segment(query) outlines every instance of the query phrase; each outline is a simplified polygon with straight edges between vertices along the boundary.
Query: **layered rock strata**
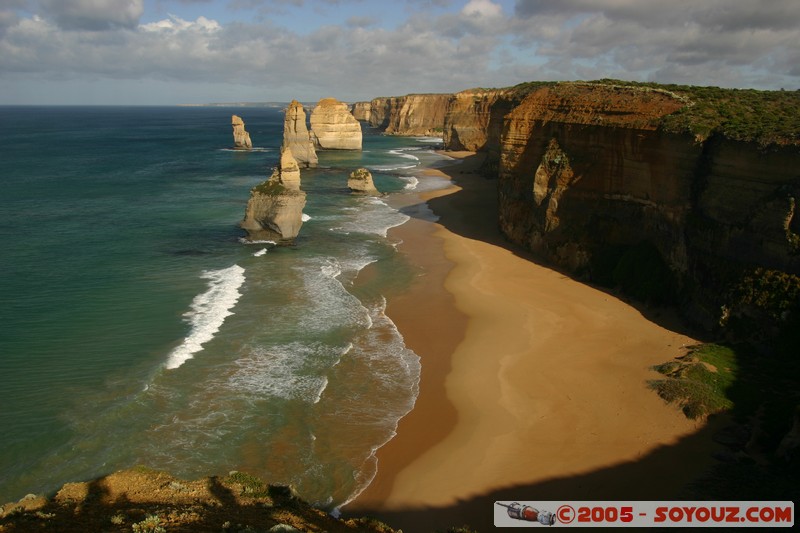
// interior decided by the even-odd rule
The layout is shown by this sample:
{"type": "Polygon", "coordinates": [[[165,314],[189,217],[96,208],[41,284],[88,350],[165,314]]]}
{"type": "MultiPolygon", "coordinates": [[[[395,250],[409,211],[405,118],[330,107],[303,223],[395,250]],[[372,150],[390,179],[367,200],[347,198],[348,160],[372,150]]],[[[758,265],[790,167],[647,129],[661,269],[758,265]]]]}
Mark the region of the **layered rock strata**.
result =
{"type": "Polygon", "coordinates": [[[765,147],[756,143],[736,141],[717,133],[705,139],[689,133],[670,133],[660,127],[660,119],[685,107],[688,102],[667,92],[637,87],[579,84],[557,84],[534,90],[506,115],[499,141],[499,224],[506,237],[567,269],[595,280],[629,288],[632,294],[646,300],[680,302],[689,318],[710,328],[724,321],[731,305],[730,295],[743,287],[755,267],[795,275],[800,274],[798,224],[795,207],[800,191],[800,151],[796,145],[765,147]]]}
{"type": "Polygon", "coordinates": [[[388,134],[407,135],[437,136],[442,135],[449,100],[452,95],[448,94],[411,94],[405,96],[376,98],[368,102],[359,102],[354,104],[353,111],[355,118],[368,123],[371,127],[379,129],[388,134]]]}
{"type": "Polygon", "coordinates": [[[643,94],[636,91],[612,91],[607,88],[569,86],[556,88],[546,87],[532,93],[507,115],[500,141],[499,182],[500,194],[500,227],[510,239],[529,248],[574,271],[588,266],[594,243],[634,244],[644,238],[657,242],[678,263],[685,263],[685,247],[675,243],[675,237],[661,221],[665,219],[681,223],[688,209],[692,175],[699,152],[691,143],[687,146],[679,139],[667,139],[656,131],[656,119],[683,106],[681,102],[659,94],[657,108],[644,109],[643,94]],[[605,212],[614,213],[615,223],[606,220],[605,212]]]}
{"type": "Polygon", "coordinates": [[[241,117],[233,114],[231,119],[233,132],[234,144],[234,149],[252,149],[252,144],[249,133],[245,129],[245,125],[241,117]]]}
{"type": "Polygon", "coordinates": [[[290,149],[299,164],[304,167],[311,168],[318,166],[318,158],[315,150],[313,138],[307,127],[307,117],[303,105],[296,100],[292,100],[286,110],[285,114],[283,140],[283,147],[290,149]]]}
{"type": "MultiPolygon", "coordinates": [[[[473,89],[454,94],[447,100],[442,134],[446,149],[485,152],[483,172],[498,179],[499,226],[509,239],[585,279],[620,287],[642,300],[677,302],[692,321],[713,328],[739,313],[745,323],[759,313],[781,317],[793,306],[793,287],[800,286],[800,186],[798,134],[770,142],[736,140],[723,128],[706,128],[703,114],[687,119],[697,102],[690,100],[695,93],[621,84],[535,82],[504,89],[473,89]],[[699,128],[687,127],[688,121],[699,120],[699,128]]],[[[404,101],[415,101],[423,110],[422,100],[406,97],[372,99],[369,106],[355,106],[360,117],[374,127],[397,131],[401,116],[418,115],[402,111],[404,101]]],[[[715,102],[703,101],[712,118],[743,99],[760,96],[714,90],[715,102]]],[[[791,93],[782,95],[791,106],[791,93]]]]}
{"type": "Polygon", "coordinates": [[[300,173],[299,166],[289,148],[283,148],[279,166],[275,168],[270,178],[252,189],[246,208],[244,218],[240,226],[247,231],[251,240],[270,240],[280,244],[291,244],[298,235],[303,222],[302,215],[306,202],[306,193],[300,190],[300,173]]]}
{"type": "Polygon", "coordinates": [[[367,101],[365,102],[357,102],[353,104],[351,108],[351,112],[356,120],[364,122],[370,122],[372,114],[372,101],[367,101]]]}
{"type": "Polygon", "coordinates": [[[325,98],[320,100],[312,112],[310,119],[312,135],[315,146],[324,149],[360,150],[362,146],[362,132],[360,123],[354,118],[349,109],[348,105],[333,98],[325,98]]]}
{"type": "Polygon", "coordinates": [[[360,168],[350,173],[348,180],[348,188],[354,193],[358,194],[378,196],[380,193],[375,187],[372,176],[368,169],[364,168],[360,168]]]}

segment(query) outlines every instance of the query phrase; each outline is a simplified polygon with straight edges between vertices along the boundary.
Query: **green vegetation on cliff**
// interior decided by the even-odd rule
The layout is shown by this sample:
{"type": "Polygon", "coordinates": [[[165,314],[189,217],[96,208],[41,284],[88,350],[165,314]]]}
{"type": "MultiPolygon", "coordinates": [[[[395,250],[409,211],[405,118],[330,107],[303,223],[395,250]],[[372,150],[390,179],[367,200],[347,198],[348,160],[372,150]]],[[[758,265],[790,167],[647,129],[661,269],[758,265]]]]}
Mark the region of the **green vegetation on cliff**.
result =
{"type": "Polygon", "coordinates": [[[288,189],[281,184],[277,179],[271,179],[271,178],[251,188],[251,192],[269,196],[276,196],[287,193],[288,189]]]}
{"type": "Polygon", "coordinates": [[[601,79],[587,82],[580,81],[568,82],[540,81],[525,82],[507,88],[476,88],[471,91],[507,91],[512,98],[520,99],[532,92],[544,87],[595,84],[664,92],[687,103],[678,111],[662,118],[658,124],[664,131],[676,133],[690,133],[703,140],[714,134],[719,134],[731,139],[758,143],[762,146],[800,144],[800,91],[770,91],[751,89],[729,89],[711,86],[696,86],[627,81],[612,79],[601,79]]]}
{"type": "Polygon", "coordinates": [[[729,89],[714,87],[631,82],[609,79],[602,79],[591,83],[608,84],[665,90],[689,101],[688,105],[662,119],[661,126],[667,132],[688,132],[705,139],[714,134],[720,134],[731,139],[758,143],[764,146],[772,144],[800,144],[800,91],[766,91],[751,89],[729,89]]]}

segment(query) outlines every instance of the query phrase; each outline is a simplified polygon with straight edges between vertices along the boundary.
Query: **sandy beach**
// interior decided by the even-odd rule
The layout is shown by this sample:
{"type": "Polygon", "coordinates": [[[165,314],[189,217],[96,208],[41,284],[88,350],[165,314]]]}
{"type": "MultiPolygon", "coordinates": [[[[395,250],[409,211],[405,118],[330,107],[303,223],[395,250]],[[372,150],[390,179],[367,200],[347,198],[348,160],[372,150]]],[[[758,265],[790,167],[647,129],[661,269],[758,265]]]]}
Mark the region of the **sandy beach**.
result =
{"type": "Polygon", "coordinates": [[[414,410],[400,422],[397,436],[378,452],[378,474],[370,486],[346,508],[347,514],[371,514],[408,533],[431,531],[467,524],[477,531],[492,530],[494,501],[674,499],[695,474],[711,463],[712,445],[707,424],[690,421],[648,389],[645,381],[659,377],[650,367],[680,354],[697,340],[654,323],[630,304],[541,265],[503,241],[496,224],[496,183],[473,173],[479,157],[456,152],[457,164],[428,172],[452,179],[457,185],[422,198],[440,218],[436,223],[416,218],[392,231],[404,242],[398,248],[423,270],[407,292],[388,301],[387,312],[423,363],[420,393],[414,410]]]}

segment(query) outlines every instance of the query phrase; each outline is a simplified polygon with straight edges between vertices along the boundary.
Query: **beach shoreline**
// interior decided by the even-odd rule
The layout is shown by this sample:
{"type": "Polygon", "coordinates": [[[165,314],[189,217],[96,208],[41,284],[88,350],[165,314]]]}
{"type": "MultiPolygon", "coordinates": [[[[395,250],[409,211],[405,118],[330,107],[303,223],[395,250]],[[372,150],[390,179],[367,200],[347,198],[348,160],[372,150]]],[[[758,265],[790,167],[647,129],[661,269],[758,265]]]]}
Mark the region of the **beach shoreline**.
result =
{"type": "Polygon", "coordinates": [[[713,447],[707,435],[710,426],[689,420],[647,388],[646,381],[658,377],[650,367],[675,357],[697,340],[655,324],[626,302],[539,264],[504,242],[497,227],[496,182],[477,175],[480,157],[469,153],[446,153],[459,163],[425,171],[427,175],[453,180],[454,186],[420,196],[440,219],[436,222],[416,218],[390,231],[403,243],[397,248],[424,272],[407,291],[388,300],[386,312],[423,363],[420,390],[414,409],[399,422],[396,436],[377,452],[378,472],[370,485],[344,508],[347,515],[371,514],[407,532],[426,531],[465,524],[479,531],[492,526],[493,501],[504,498],[521,500],[565,498],[575,500],[675,498],[696,473],[711,464],[713,447]]]}

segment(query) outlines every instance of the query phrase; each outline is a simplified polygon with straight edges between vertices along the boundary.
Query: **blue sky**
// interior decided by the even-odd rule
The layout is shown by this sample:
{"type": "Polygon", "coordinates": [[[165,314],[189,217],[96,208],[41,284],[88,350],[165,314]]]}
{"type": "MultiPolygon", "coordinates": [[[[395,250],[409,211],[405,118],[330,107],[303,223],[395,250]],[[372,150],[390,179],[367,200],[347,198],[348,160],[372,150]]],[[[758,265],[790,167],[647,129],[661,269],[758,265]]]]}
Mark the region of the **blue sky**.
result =
{"type": "Polygon", "coordinates": [[[533,80],[586,80],[607,77],[641,81],[797,90],[800,86],[800,0],[495,0],[21,0],[0,0],[0,104],[163,104],[250,101],[312,101],[328,96],[350,101],[417,92],[453,92],[473,87],[500,87],[533,80]]]}

